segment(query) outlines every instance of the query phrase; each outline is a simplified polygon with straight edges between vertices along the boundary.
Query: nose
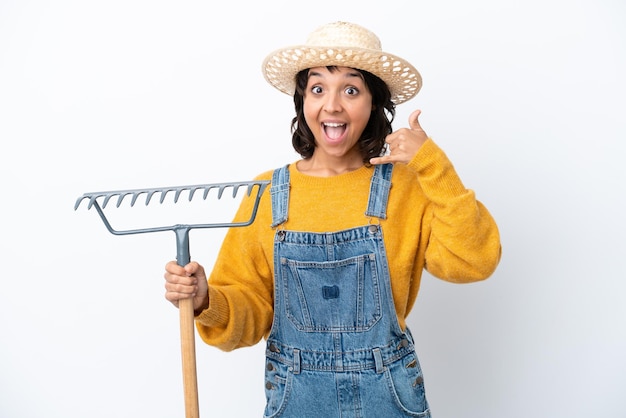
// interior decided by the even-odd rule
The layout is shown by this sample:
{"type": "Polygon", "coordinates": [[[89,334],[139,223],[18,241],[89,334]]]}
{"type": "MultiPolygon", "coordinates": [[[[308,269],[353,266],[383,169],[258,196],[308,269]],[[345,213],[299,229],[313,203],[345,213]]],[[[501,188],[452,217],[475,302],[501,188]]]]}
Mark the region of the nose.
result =
{"type": "Polygon", "coordinates": [[[325,98],[324,106],[323,107],[326,112],[331,113],[336,113],[341,111],[342,109],[341,100],[339,96],[339,94],[328,94],[325,98]]]}

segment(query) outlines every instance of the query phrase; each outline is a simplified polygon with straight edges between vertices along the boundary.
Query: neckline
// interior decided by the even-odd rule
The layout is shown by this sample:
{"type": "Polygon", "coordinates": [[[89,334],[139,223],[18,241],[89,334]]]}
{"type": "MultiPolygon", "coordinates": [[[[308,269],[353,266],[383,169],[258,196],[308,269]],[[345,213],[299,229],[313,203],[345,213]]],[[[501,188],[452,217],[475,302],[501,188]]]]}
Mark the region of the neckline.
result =
{"type": "Polygon", "coordinates": [[[297,162],[290,164],[289,169],[293,177],[296,177],[300,180],[308,182],[324,182],[347,181],[360,178],[367,177],[367,178],[371,177],[373,166],[369,166],[364,165],[354,170],[330,176],[317,176],[304,173],[299,170],[297,166],[297,162]]]}

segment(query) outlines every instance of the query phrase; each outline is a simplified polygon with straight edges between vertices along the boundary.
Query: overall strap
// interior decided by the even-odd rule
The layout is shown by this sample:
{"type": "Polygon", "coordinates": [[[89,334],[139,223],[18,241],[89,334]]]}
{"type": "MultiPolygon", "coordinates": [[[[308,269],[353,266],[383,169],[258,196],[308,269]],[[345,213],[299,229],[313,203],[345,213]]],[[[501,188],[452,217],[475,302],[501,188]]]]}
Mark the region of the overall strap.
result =
{"type": "Polygon", "coordinates": [[[289,189],[289,165],[287,165],[277,169],[273,173],[270,191],[272,206],[272,227],[275,227],[287,221],[288,215],[289,189]]]}
{"type": "Polygon", "coordinates": [[[381,219],[386,219],[386,211],[389,193],[391,186],[391,177],[393,168],[393,164],[389,163],[388,164],[376,165],[370,186],[370,191],[366,213],[367,216],[377,217],[381,219]]]}
{"type": "MultiPolygon", "coordinates": [[[[370,190],[366,215],[386,219],[386,211],[389,193],[391,186],[391,177],[393,168],[393,164],[383,164],[375,167],[370,186],[370,190]]],[[[288,217],[289,189],[289,164],[277,169],[273,172],[272,181],[270,192],[272,204],[272,227],[275,227],[287,221],[288,217]]]]}

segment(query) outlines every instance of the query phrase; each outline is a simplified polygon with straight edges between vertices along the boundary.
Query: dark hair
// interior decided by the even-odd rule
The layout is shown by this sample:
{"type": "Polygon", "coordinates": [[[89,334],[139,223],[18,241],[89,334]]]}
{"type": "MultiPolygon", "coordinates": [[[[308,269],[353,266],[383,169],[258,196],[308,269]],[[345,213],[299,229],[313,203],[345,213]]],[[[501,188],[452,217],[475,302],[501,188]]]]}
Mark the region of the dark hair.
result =
{"type": "MultiPolygon", "coordinates": [[[[395,105],[391,100],[391,94],[389,88],[380,78],[369,72],[356,69],[363,75],[365,83],[372,96],[372,111],[368,122],[358,142],[359,149],[364,163],[369,163],[369,159],[375,157],[383,155],[385,151],[385,137],[392,132],[392,125],[395,115],[395,105]]],[[[310,158],[313,154],[315,147],[315,139],[305,120],[303,108],[305,90],[307,86],[310,71],[306,69],[299,72],[296,76],[296,87],[293,99],[295,107],[296,115],[292,120],[291,127],[293,148],[304,158],[310,158]]],[[[335,71],[337,66],[328,66],[329,71],[335,71]]]]}

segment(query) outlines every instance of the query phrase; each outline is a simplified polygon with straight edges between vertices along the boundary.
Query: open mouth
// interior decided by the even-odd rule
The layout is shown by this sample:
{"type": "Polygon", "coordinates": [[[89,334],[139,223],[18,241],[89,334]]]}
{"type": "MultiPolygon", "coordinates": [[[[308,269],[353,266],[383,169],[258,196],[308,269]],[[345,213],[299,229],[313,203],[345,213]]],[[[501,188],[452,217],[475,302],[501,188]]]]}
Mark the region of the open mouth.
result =
{"type": "Polygon", "coordinates": [[[323,123],[324,132],[329,139],[335,140],[340,139],[346,130],[346,123],[323,123]]]}

